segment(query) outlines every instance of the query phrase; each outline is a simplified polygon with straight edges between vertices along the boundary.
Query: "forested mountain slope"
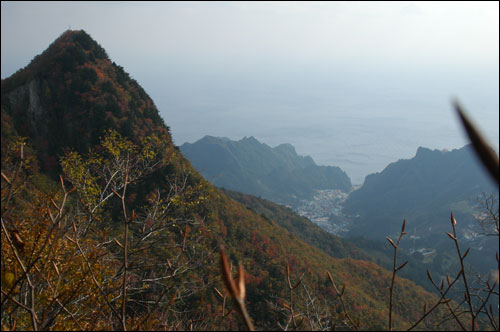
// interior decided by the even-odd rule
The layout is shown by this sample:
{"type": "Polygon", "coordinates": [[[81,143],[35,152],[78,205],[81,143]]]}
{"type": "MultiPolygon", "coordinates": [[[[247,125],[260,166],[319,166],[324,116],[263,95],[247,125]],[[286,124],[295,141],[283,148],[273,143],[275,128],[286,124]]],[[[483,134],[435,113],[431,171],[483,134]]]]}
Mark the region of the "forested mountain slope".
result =
{"type": "MultiPolygon", "coordinates": [[[[243,329],[240,318],[230,303],[221,278],[218,249],[223,246],[232,263],[241,263],[245,269],[246,297],[249,312],[258,329],[277,329],[290,319],[289,289],[287,285],[287,261],[294,282],[302,278],[301,288],[296,290],[294,308],[306,317],[298,327],[308,329],[345,324],[344,314],[325,272],[331,272],[336,283],[345,286],[346,308],[363,329],[387,329],[388,299],[391,273],[370,262],[348,258],[335,258],[308,244],[272,220],[256,214],[211,185],[194,169],[173,144],[169,132],[150,97],[122,68],[111,61],[104,50],[85,31],[66,31],[28,66],[2,82],[2,328],[79,330],[168,329],[243,329]],[[316,314],[310,310],[314,298],[316,314]]],[[[439,299],[407,280],[397,278],[392,327],[401,328],[409,326],[421,316],[424,303],[437,303],[439,299]]],[[[453,322],[447,322],[438,328],[453,328],[453,322]]]]}
{"type": "Polygon", "coordinates": [[[406,160],[400,160],[387,166],[382,172],[367,176],[364,185],[359,189],[351,193],[344,205],[343,213],[360,216],[355,221],[351,234],[369,236],[374,238],[397,233],[402,220],[406,218],[411,233],[430,243],[438,241],[439,235],[448,230],[448,224],[441,220],[447,220],[451,210],[465,224],[461,231],[465,231],[475,224],[473,214],[478,212],[472,209],[477,206],[482,193],[498,192],[476,159],[472,146],[468,145],[462,148],[449,151],[432,150],[420,147],[414,158],[406,160]]]}
{"type": "Polygon", "coordinates": [[[218,137],[206,136],[194,143],[185,143],[180,148],[182,152],[192,163],[194,167],[202,173],[205,178],[217,186],[262,197],[281,204],[296,205],[300,199],[308,199],[312,197],[314,190],[323,189],[339,189],[347,193],[351,188],[351,182],[347,174],[338,167],[328,166],[318,166],[310,156],[299,156],[291,144],[282,144],[273,148],[260,142],[253,137],[246,137],[238,141],[218,137]]]}

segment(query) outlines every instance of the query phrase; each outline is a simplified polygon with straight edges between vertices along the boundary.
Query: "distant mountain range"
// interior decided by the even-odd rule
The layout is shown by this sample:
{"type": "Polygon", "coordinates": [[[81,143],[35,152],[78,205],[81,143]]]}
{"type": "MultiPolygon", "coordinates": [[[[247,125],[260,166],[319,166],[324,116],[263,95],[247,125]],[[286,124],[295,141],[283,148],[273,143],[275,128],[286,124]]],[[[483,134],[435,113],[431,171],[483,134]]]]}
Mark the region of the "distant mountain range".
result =
{"type": "Polygon", "coordinates": [[[348,215],[355,216],[350,235],[361,235],[380,239],[381,236],[393,235],[399,232],[402,220],[406,218],[408,233],[420,237],[416,244],[437,246],[443,240],[442,233],[450,231],[449,223],[451,210],[461,223],[463,232],[470,232],[476,225],[473,215],[479,211],[475,208],[482,193],[499,193],[493,183],[477,160],[471,145],[450,151],[432,150],[420,147],[414,158],[407,160],[400,160],[387,166],[382,172],[368,175],[363,186],[350,194],[344,205],[343,212],[348,215]]]}
{"type": "Polygon", "coordinates": [[[347,174],[338,167],[328,166],[318,166],[310,156],[299,156],[291,144],[282,144],[273,148],[260,142],[253,137],[246,137],[238,141],[233,141],[227,138],[206,136],[194,143],[185,143],[180,148],[184,156],[188,158],[196,169],[200,171],[205,178],[217,186],[263,197],[278,203],[293,205],[299,200],[311,198],[315,189],[338,189],[347,192],[352,188],[351,182],[347,174]]]}

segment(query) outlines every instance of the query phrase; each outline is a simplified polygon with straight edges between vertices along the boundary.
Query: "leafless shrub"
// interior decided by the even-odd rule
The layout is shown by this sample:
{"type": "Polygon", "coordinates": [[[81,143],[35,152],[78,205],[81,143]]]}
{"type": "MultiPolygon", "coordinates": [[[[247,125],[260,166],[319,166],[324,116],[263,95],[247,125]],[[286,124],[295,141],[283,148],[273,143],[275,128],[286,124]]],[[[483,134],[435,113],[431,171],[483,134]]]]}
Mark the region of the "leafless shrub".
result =
{"type": "Polygon", "coordinates": [[[498,195],[494,193],[488,193],[490,194],[483,193],[481,198],[478,201],[480,205],[481,209],[481,213],[475,217],[476,221],[480,226],[482,230],[482,235],[489,236],[493,236],[500,237],[499,218],[499,202],[498,195]]]}

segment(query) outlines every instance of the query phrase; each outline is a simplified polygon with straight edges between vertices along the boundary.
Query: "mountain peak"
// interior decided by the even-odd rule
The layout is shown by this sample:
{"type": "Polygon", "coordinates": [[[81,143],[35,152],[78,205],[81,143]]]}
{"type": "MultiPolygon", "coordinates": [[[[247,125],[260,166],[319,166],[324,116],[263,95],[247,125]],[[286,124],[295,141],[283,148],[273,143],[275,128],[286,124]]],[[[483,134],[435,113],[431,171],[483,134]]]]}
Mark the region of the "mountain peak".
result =
{"type": "Polygon", "coordinates": [[[250,136],[248,137],[247,136],[243,137],[240,141],[240,142],[256,144],[262,144],[261,142],[257,140],[254,136],[250,136]]]}
{"type": "Polygon", "coordinates": [[[288,143],[284,143],[275,147],[274,149],[284,151],[290,152],[296,154],[296,152],[295,148],[292,144],[288,143]]]}
{"type": "Polygon", "coordinates": [[[73,41],[75,37],[80,36],[87,36],[91,37],[82,29],[78,30],[75,30],[69,29],[65,31],[50,45],[55,44],[65,41],[67,42],[69,41],[73,41]]]}
{"type": "Polygon", "coordinates": [[[184,143],[187,144],[209,143],[213,143],[218,144],[222,142],[226,142],[230,141],[229,138],[225,137],[220,137],[208,135],[206,135],[194,143],[184,143]]]}
{"type": "Polygon", "coordinates": [[[415,158],[421,158],[423,157],[432,155],[441,152],[438,150],[434,150],[420,146],[420,147],[417,148],[417,152],[416,153],[415,158]]]}
{"type": "MultiPolygon", "coordinates": [[[[70,147],[80,152],[86,152],[89,148],[98,143],[106,130],[114,129],[124,136],[135,141],[153,133],[162,133],[166,140],[172,141],[168,131],[154,103],[138,83],[125,72],[122,67],[116,64],[109,59],[105,50],[88,34],[83,30],[66,30],[42,53],[34,57],[30,64],[2,82],[2,110],[15,119],[26,119],[16,124],[17,130],[29,134],[41,156],[62,155],[64,150],[70,147]]],[[[56,160],[43,160],[42,169],[49,170],[56,160]]]]}
{"type": "Polygon", "coordinates": [[[50,44],[47,49],[40,54],[35,56],[27,66],[19,70],[12,76],[2,81],[2,91],[11,89],[24,84],[37,77],[50,75],[51,72],[60,68],[64,72],[76,70],[77,67],[88,63],[96,63],[100,60],[110,61],[106,52],[89,34],[82,30],[67,30],[50,44]]]}
{"type": "Polygon", "coordinates": [[[86,51],[95,50],[93,51],[98,52],[94,55],[98,58],[103,58],[108,59],[107,53],[86,31],[82,30],[67,30],[52,44],[63,44],[60,46],[66,46],[71,43],[82,48],[86,51]]]}

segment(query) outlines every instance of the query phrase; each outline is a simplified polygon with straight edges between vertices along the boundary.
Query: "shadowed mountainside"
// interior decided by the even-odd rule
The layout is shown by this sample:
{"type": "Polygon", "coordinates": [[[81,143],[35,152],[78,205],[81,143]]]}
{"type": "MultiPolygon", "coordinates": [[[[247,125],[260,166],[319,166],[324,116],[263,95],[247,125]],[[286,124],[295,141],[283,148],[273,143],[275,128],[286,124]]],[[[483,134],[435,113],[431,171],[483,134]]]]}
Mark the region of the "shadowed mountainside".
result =
{"type": "Polygon", "coordinates": [[[382,172],[368,175],[363,186],[350,194],[344,205],[343,212],[347,214],[358,214],[352,234],[368,234],[372,237],[379,237],[398,232],[401,220],[406,218],[410,230],[417,229],[418,236],[431,236],[438,231],[445,231],[447,225],[437,221],[447,219],[450,211],[454,211],[464,222],[471,219],[471,212],[482,192],[493,192],[497,191],[475,158],[472,146],[468,145],[462,148],[449,151],[432,150],[420,147],[414,158],[406,160],[400,160],[387,166],[382,172]]]}
{"type": "Polygon", "coordinates": [[[315,189],[339,189],[347,193],[352,187],[349,177],[338,167],[316,165],[312,158],[297,155],[294,147],[289,144],[282,144],[273,148],[260,142],[253,137],[246,137],[237,142],[224,138],[206,136],[194,143],[185,143],[180,148],[182,152],[203,175],[216,186],[260,196],[278,203],[294,205],[301,199],[310,199],[315,189]]]}

